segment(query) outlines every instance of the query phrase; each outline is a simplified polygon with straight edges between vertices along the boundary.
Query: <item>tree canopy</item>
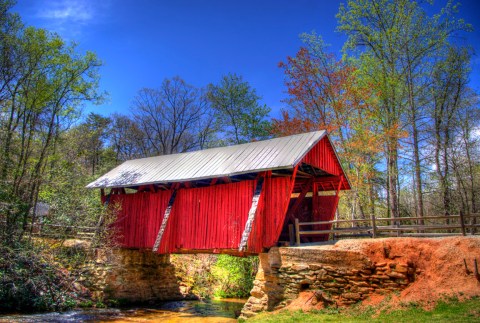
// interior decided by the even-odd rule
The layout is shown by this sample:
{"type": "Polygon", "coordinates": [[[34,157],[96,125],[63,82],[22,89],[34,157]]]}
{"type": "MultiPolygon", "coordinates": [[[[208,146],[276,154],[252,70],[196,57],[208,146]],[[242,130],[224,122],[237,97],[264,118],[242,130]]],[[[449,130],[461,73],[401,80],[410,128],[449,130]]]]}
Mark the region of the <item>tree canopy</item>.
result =
{"type": "Polygon", "coordinates": [[[261,97],[257,95],[256,90],[251,87],[248,82],[244,82],[242,77],[235,74],[229,74],[222,77],[221,81],[217,85],[211,84],[208,87],[208,97],[213,109],[217,127],[223,138],[228,143],[238,144],[266,138],[269,136],[269,123],[266,118],[271,110],[264,105],[258,104],[261,97]]]}

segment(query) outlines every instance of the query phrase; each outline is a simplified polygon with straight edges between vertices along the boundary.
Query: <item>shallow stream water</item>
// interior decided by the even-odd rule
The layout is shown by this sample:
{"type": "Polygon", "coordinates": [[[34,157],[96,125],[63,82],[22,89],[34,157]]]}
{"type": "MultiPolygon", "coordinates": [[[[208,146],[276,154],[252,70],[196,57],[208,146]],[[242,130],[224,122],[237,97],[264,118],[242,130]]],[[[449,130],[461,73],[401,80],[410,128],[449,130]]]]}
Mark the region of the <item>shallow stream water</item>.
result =
{"type": "Polygon", "coordinates": [[[224,299],[220,300],[196,301],[185,301],[165,302],[157,305],[137,307],[122,308],[94,309],[80,309],[64,312],[55,312],[36,314],[26,314],[0,315],[0,323],[21,322],[25,323],[36,322],[56,323],[59,322],[168,322],[207,322],[211,323],[216,322],[222,323],[227,322],[235,322],[246,300],[244,299],[224,299]]]}

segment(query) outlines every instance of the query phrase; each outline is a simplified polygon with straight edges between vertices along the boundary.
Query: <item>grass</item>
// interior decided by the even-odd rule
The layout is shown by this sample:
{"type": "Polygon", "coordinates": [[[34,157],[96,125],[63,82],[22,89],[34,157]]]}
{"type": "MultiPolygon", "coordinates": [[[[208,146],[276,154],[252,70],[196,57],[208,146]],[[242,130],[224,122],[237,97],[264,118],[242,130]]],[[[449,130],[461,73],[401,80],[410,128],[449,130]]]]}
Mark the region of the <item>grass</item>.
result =
{"type": "Polygon", "coordinates": [[[451,323],[456,322],[480,322],[480,298],[475,298],[461,302],[455,299],[439,302],[433,310],[429,311],[425,310],[416,303],[402,304],[400,309],[380,311],[373,307],[364,308],[354,307],[340,310],[327,308],[323,310],[307,312],[297,311],[294,312],[286,310],[275,313],[263,313],[253,318],[248,320],[248,322],[272,322],[276,323],[289,322],[396,322],[447,322],[451,323]]]}

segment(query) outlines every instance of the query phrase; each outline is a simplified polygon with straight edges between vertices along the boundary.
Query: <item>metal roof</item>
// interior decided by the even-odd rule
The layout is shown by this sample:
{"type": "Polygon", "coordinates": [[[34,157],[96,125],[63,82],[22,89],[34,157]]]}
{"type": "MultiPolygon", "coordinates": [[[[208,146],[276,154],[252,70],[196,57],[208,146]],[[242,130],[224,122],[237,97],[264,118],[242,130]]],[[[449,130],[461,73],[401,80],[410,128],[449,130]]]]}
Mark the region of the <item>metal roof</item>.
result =
{"type": "Polygon", "coordinates": [[[276,169],[292,169],[305,155],[326,134],[325,130],[307,133],[231,146],[214,148],[184,153],[145,158],[126,161],[87,186],[89,188],[126,187],[159,183],[178,182],[230,176],[276,169]]]}

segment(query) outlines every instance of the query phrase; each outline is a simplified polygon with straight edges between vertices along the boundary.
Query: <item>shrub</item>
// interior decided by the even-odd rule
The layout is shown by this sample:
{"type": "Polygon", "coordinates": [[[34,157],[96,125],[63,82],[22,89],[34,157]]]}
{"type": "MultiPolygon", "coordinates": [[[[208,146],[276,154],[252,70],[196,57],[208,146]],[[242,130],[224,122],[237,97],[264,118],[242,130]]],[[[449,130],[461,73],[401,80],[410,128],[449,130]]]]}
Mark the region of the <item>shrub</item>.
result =
{"type": "Polygon", "coordinates": [[[67,273],[43,256],[40,248],[24,242],[13,245],[0,244],[0,282],[0,311],[35,311],[58,310],[69,308],[74,306],[76,302],[74,301],[75,295],[71,292],[69,287],[71,282],[67,273]]]}
{"type": "Polygon", "coordinates": [[[236,257],[228,255],[219,255],[216,263],[212,268],[212,274],[215,280],[214,296],[226,298],[233,297],[247,297],[252,289],[258,263],[258,257],[236,257]]]}

